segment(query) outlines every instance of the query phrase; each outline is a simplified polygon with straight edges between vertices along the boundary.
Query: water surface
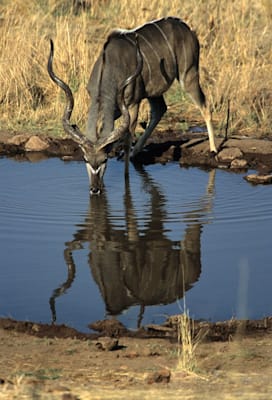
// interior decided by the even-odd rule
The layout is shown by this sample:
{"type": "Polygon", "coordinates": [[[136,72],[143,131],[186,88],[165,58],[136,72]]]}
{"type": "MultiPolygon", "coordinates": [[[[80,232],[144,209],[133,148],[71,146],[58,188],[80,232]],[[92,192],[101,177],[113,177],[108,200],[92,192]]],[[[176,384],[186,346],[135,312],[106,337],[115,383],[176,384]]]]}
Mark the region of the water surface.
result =
{"type": "Polygon", "coordinates": [[[0,250],[1,258],[0,301],[0,315],[18,319],[49,323],[53,320],[87,331],[87,324],[110,315],[114,316],[131,328],[151,322],[161,322],[168,315],[180,312],[184,305],[184,295],[191,317],[212,320],[221,320],[233,317],[244,318],[258,318],[272,314],[271,291],[272,272],[270,257],[272,223],[271,186],[252,186],[243,180],[241,175],[218,170],[208,172],[195,168],[183,169],[176,163],[170,163],[165,166],[155,165],[136,170],[131,164],[129,184],[125,184],[123,177],[123,163],[111,159],[105,177],[106,192],[103,196],[89,198],[87,174],[83,163],[73,162],[66,163],[57,159],[51,159],[37,163],[19,162],[3,158],[0,162],[0,250]]]}

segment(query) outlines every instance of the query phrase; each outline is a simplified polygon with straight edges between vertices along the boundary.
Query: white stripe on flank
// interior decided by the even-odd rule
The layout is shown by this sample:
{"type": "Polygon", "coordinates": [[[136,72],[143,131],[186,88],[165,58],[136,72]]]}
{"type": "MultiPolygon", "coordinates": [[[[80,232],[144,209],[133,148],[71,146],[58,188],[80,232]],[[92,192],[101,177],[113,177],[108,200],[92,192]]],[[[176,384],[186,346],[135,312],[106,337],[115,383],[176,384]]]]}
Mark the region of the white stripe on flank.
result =
{"type": "MultiPolygon", "coordinates": [[[[140,46],[140,50],[143,57],[144,61],[147,66],[149,74],[149,80],[151,80],[151,70],[150,65],[147,58],[145,54],[142,50],[140,46]]],[[[134,45],[135,45],[135,41],[132,39],[126,36],[126,39],[134,45]]],[[[141,36],[141,38],[143,38],[142,35],[137,34],[139,35],[137,36],[141,36]]],[[[126,32],[128,32],[127,30],[126,32]]]]}
{"type": "Polygon", "coordinates": [[[171,45],[170,44],[168,39],[163,30],[157,25],[157,21],[152,23],[154,24],[154,26],[158,29],[162,36],[164,38],[167,45],[171,54],[173,61],[174,65],[176,64],[176,60],[174,52],[171,45]]]}

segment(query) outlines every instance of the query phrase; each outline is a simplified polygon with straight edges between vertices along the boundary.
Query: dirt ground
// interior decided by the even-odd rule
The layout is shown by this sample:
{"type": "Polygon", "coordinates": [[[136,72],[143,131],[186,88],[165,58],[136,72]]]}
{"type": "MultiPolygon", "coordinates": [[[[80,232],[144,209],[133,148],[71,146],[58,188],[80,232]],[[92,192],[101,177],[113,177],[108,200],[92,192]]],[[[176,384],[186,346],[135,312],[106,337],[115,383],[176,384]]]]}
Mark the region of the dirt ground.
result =
{"type": "MultiPolygon", "coordinates": [[[[130,332],[124,327],[113,321],[101,321],[95,325],[96,334],[84,334],[64,326],[53,326],[1,318],[0,326],[0,399],[60,399],[64,400],[89,399],[166,399],[170,397],[176,399],[272,399],[272,318],[268,317],[259,321],[230,321],[213,324],[195,322],[194,337],[195,351],[189,364],[185,367],[181,365],[180,345],[177,340],[177,331],[173,317],[162,326],[147,326],[136,332],[130,332]]],[[[252,183],[272,183],[272,142],[268,140],[234,137],[227,139],[217,138],[216,143],[220,150],[217,157],[213,157],[209,154],[207,141],[204,134],[181,135],[170,131],[156,134],[150,140],[144,155],[140,155],[138,161],[145,164],[158,162],[163,163],[173,160],[179,161],[181,166],[197,165],[206,168],[214,167],[227,169],[234,172],[242,172],[246,177],[249,169],[255,169],[252,183]]],[[[81,159],[82,155],[75,144],[69,139],[59,139],[27,134],[11,134],[7,132],[0,132],[0,156],[6,156],[21,160],[38,161],[46,157],[60,157],[64,160],[81,159]]]]}
{"type": "Polygon", "coordinates": [[[183,368],[174,324],[168,321],[163,327],[148,326],[137,332],[121,332],[119,324],[113,329],[112,321],[104,321],[99,324],[109,328],[96,335],[77,332],[64,326],[51,326],[28,322],[22,322],[5,319],[0,319],[0,399],[141,399],[166,399],[170,396],[175,399],[272,399],[272,317],[257,321],[230,321],[214,324],[202,323],[196,324],[194,336],[196,345],[195,353],[187,368],[183,368]]]}

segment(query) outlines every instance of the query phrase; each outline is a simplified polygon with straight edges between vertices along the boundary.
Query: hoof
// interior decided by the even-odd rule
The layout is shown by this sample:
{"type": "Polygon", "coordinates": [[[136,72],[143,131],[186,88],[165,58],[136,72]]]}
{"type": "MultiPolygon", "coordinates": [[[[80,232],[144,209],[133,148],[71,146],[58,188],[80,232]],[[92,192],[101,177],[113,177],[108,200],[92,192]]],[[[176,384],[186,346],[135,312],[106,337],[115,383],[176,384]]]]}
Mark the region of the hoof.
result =
{"type": "Polygon", "coordinates": [[[212,150],[214,151],[210,151],[211,158],[212,156],[213,158],[217,157],[218,153],[218,151],[216,150],[212,150]]]}
{"type": "Polygon", "coordinates": [[[215,151],[210,151],[210,158],[211,162],[216,162],[217,164],[219,160],[218,159],[218,154],[217,150],[215,151]]]}

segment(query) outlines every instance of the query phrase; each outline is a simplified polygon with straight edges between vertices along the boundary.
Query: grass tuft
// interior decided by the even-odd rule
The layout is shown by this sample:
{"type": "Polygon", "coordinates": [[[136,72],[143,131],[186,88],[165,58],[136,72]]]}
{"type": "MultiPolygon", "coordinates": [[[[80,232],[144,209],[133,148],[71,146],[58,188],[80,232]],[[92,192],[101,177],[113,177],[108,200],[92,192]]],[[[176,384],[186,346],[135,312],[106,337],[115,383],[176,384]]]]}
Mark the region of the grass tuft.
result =
{"type": "Polygon", "coordinates": [[[194,326],[192,321],[189,315],[189,311],[185,308],[182,314],[179,315],[178,320],[178,345],[179,343],[178,350],[178,360],[177,369],[189,372],[192,372],[196,370],[196,359],[195,352],[198,342],[193,338],[194,332],[194,326]]]}

